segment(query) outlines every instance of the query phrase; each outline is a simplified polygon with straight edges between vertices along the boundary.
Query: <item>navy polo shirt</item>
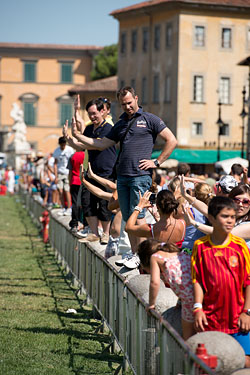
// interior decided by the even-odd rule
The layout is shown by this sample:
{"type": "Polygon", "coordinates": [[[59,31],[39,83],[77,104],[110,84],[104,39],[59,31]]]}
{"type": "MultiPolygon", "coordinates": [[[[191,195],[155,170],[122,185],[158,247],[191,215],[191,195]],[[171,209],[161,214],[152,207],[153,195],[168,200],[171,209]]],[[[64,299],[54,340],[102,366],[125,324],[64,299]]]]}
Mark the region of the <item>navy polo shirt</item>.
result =
{"type": "MultiPolygon", "coordinates": [[[[107,177],[111,175],[113,170],[114,165],[116,161],[117,154],[116,153],[116,147],[112,146],[102,151],[96,150],[88,150],[89,158],[89,162],[91,163],[91,167],[94,173],[102,177],[107,177]]],[[[112,125],[104,121],[99,127],[94,130],[94,125],[92,124],[88,125],[85,129],[83,135],[92,138],[103,138],[107,136],[112,128],[112,125]]]]}
{"type": "Polygon", "coordinates": [[[151,170],[143,170],[139,169],[139,161],[143,159],[151,159],[154,144],[157,136],[166,126],[164,122],[160,118],[153,114],[143,111],[141,107],[130,120],[125,112],[122,114],[119,121],[112,128],[110,132],[106,137],[116,142],[120,141],[131,121],[137,118],[129,130],[123,142],[123,145],[117,168],[117,175],[132,176],[151,175],[151,170]]]}

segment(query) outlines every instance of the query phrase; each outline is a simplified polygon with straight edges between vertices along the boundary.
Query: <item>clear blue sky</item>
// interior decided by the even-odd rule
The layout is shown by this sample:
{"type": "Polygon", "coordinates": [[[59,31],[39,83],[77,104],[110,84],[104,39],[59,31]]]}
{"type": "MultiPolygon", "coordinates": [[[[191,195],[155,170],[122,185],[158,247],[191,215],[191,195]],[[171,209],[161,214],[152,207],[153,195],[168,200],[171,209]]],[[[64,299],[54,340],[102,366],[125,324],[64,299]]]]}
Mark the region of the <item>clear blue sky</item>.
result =
{"type": "Polygon", "coordinates": [[[46,43],[88,45],[93,45],[104,46],[118,42],[118,21],[108,14],[112,11],[141,2],[142,0],[59,0],[0,0],[0,42],[39,43],[46,43]]]}

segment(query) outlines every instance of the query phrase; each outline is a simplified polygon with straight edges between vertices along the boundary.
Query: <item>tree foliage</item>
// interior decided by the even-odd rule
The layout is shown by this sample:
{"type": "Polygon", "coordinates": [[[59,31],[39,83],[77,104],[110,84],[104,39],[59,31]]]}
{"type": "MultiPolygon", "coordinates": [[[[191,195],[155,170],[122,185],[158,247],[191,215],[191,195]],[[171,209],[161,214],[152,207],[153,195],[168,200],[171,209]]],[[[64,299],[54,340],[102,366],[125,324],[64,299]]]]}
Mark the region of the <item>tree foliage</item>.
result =
{"type": "Polygon", "coordinates": [[[91,79],[94,80],[100,79],[116,75],[117,73],[118,48],[117,44],[112,44],[114,45],[107,46],[102,49],[95,57],[94,60],[94,67],[91,72],[91,79]]]}

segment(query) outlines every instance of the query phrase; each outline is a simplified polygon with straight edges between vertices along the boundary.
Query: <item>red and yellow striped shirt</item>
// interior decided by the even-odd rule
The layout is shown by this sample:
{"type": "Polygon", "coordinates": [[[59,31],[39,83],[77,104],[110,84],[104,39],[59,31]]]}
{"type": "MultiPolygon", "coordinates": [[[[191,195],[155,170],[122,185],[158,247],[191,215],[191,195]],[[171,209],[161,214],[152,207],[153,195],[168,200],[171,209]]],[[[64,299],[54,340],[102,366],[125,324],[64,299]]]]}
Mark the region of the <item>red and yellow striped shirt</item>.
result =
{"type": "Polygon", "coordinates": [[[243,309],[244,303],[244,288],[250,284],[250,255],[249,250],[244,240],[234,235],[230,234],[227,244],[218,246],[213,244],[209,235],[201,238],[195,242],[191,259],[191,270],[193,283],[199,282],[204,292],[203,309],[207,317],[208,325],[205,329],[209,331],[215,330],[227,333],[235,333],[239,331],[237,323],[239,316],[243,309]]]}

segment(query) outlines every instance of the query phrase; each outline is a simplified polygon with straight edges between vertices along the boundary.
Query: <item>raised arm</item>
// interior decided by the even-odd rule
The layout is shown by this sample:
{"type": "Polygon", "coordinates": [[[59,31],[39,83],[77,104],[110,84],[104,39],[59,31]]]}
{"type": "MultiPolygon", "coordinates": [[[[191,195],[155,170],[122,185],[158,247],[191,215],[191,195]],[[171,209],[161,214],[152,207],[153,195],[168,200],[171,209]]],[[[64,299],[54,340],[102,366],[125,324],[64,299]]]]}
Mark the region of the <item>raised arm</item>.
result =
{"type": "Polygon", "coordinates": [[[74,102],[74,116],[76,120],[76,123],[78,131],[79,131],[82,135],[86,127],[85,123],[80,114],[80,108],[81,110],[80,103],[80,95],[78,94],[75,99],[74,102]]]}
{"type": "Polygon", "coordinates": [[[140,199],[138,204],[126,223],[125,230],[129,233],[134,235],[138,237],[145,237],[150,238],[151,236],[151,232],[149,226],[146,224],[136,225],[136,222],[139,214],[143,209],[151,206],[149,199],[151,192],[147,191],[146,191],[142,197],[140,192],[139,191],[140,197],[140,199]]]}
{"type": "MultiPolygon", "coordinates": [[[[177,145],[177,141],[174,135],[171,131],[170,129],[166,128],[159,133],[159,135],[165,142],[163,149],[161,153],[157,159],[158,159],[159,164],[161,164],[170,156],[174,149],[177,145]]],[[[145,170],[149,169],[150,168],[156,168],[156,166],[153,160],[141,159],[143,160],[140,160],[139,168],[145,170]]]]}
{"type": "Polygon", "coordinates": [[[184,177],[182,174],[180,184],[180,190],[182,195],[188,202],[205,216],[209,215],[208,214],[208,207],[205,203],[190,195],[186,192],[186,189],[184,183],[184,177]]]}
{"type": "Polygon", "coordinates": [[[66,120],[64,125],[63,128],[63,135],[65,138],[68,144],[77,151],[83,151],[85,148],[83,144],[79,142],[75,141],[77,140],[75,139],[68,134],[68,120],[66,120]]]}
{"type": "Polygon", "coordinates": [[[88,162],[88,177],[92,179],[93,179],[102,185],[106,188],[107,188],[113,191],[117,188],[115,183],[109,180],[99,176],[94,173],[93,173],[90,162],[89,164],[88,162]]]}
{"type": "Polygon", "coordinates": [[[81,165],[81,169],[80,174],[81,181],[87,188],[92,194],[102,199],[104,199],[108,201],[112,198],[112,193],[106,192],[92,184],[88,181],[86,180],[84,176],[84,172],[83,165],[81,165]]]}
{"type": "Polygon", "coordinates": [[[83,144],[85,149],[93,150],[97,149],[98,150],[103,150],[116,144],[115,143],[115,142],[105,137],[101,139],[95,139],[87,137],[83,135],[77,130],[75,118],[73,116],[71,125],[72,135],[77,141],[83,144]]]}

